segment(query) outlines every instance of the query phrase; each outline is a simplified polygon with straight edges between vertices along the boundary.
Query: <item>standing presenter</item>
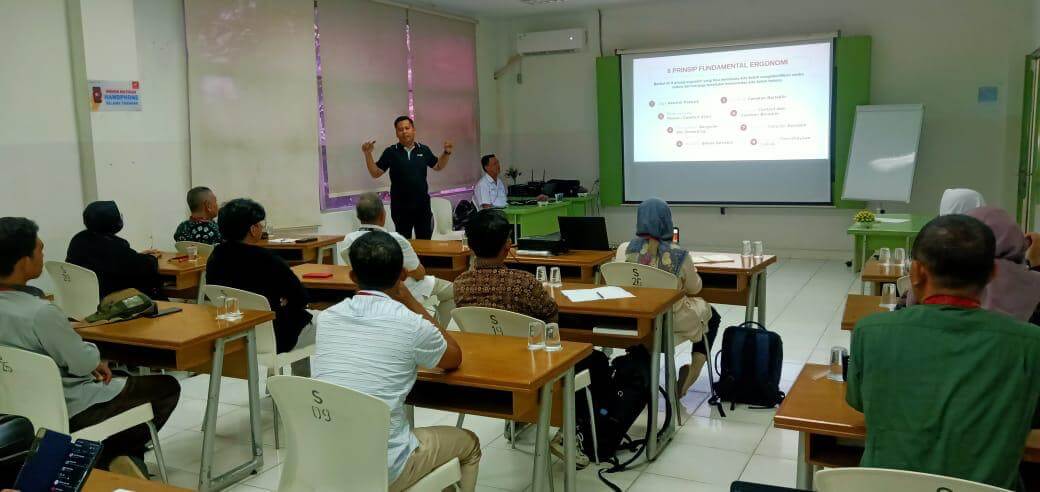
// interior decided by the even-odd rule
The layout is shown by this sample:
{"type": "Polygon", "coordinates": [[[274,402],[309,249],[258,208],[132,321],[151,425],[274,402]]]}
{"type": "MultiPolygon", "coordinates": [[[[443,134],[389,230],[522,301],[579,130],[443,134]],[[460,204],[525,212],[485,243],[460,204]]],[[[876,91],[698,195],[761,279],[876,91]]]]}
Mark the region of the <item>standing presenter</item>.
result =
{"type": "Polygon", "coordinates": [[[414,228],[414,239],[430,239],[432,235],[432,216],[427,179],[427,167],[439,172],[446,167],[453,150],[452,141],[443,142],[443,151],[439,157],[427,146],[415,141],[415,129],[413,120],[407,116],[400,116],[393,121],[398,143],[387,147],[382,153],[378,161],[373,159],[375,140],[362,143],[362,147],[368,171],[373,178],[379,178],[389,169],[391,184],[390,193],[391,197],[390,212],[396,231],[409,239],[413,236],[414,228]]]}

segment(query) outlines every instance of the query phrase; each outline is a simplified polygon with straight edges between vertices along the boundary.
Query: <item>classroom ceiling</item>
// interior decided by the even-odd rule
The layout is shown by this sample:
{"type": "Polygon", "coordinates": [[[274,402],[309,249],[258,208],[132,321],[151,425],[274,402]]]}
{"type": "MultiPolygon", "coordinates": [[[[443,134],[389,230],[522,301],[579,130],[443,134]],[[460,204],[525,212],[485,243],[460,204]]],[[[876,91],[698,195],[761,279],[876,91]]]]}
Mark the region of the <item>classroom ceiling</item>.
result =
{"type": "Polygon", "coordinates": [[[473,17],[499,18],[572,11],[584,9],[618,5],[648,3],[654,0],[397,0],[401,3],[429,9],[473,17]]]}

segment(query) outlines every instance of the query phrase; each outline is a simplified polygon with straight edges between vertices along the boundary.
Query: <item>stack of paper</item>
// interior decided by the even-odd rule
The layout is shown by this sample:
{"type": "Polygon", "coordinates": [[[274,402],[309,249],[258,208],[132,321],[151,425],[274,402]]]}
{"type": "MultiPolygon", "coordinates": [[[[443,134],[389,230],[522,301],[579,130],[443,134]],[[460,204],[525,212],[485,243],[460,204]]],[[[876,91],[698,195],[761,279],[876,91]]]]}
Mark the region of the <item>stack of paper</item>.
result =
{"type": "Polygon", "coordinates": [[[589,289],[580,289],[566,290],[560,291],[572,302],[585,302],[592,301],[635,297],[633,294],[620,287],[612,286],[606,286],[589,289]]]}

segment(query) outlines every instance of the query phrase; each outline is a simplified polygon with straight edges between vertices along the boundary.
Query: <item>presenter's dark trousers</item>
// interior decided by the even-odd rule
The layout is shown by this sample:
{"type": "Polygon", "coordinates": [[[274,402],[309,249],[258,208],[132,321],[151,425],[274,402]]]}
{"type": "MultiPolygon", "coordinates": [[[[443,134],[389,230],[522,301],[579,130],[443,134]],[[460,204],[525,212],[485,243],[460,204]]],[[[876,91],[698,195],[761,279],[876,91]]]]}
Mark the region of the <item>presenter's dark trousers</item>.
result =
{"type": "Polygon", "coordinates": [[[393,220],[396,232],[407,238],[424,239],[430,239],[432,236],[432,214],[429,201],[418,203],[398,205],[396,208],[391,200],[391,219],[393,220]]]}

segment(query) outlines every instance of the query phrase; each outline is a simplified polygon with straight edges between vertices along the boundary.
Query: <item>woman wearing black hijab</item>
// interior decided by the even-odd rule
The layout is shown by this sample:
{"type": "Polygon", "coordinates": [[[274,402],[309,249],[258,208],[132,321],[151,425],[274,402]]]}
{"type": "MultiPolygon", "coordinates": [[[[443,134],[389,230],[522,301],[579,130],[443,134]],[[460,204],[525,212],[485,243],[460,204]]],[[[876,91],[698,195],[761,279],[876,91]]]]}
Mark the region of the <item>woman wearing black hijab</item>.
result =
{"type": "Polygon", "coordinates": [[[115,202],[111,201],[97,201],[88,205],[83,212],[83,219],[86,230],[77,233],[72,239],[69,246],[66,261],[91,270],[97,275],[101,297],[123,289],[134,288],[154,299],[161,297],[161,279],[158,273],[158,260],[153,251],[139,253],[130,247],[129,242],[115,235],[123,228],[122,217],[115,202]]]}

